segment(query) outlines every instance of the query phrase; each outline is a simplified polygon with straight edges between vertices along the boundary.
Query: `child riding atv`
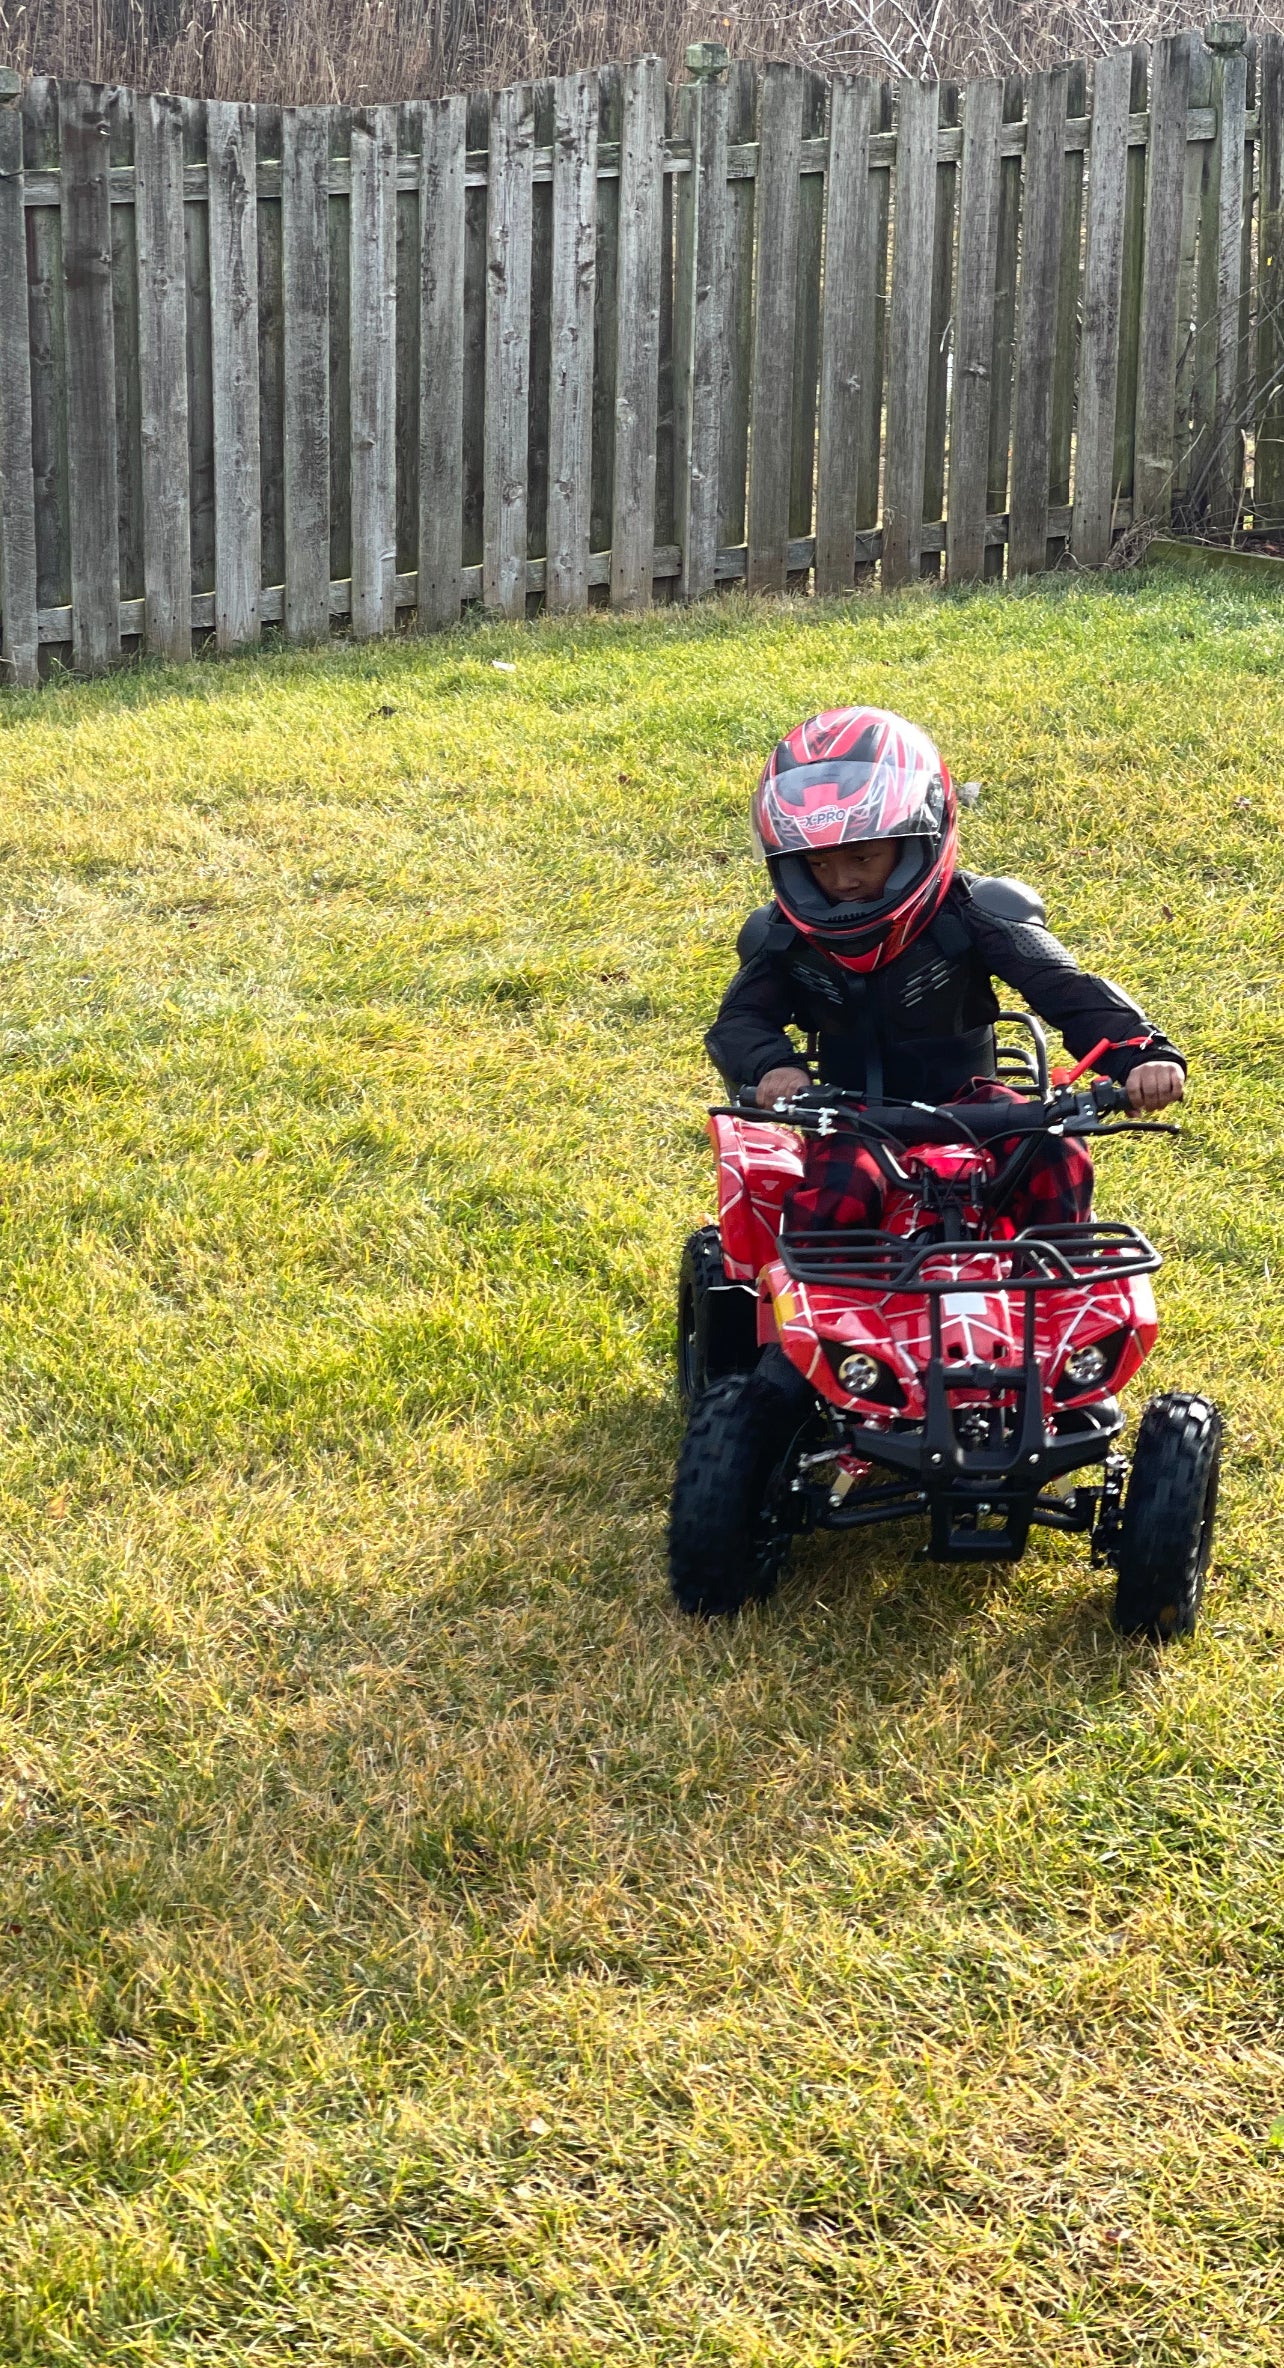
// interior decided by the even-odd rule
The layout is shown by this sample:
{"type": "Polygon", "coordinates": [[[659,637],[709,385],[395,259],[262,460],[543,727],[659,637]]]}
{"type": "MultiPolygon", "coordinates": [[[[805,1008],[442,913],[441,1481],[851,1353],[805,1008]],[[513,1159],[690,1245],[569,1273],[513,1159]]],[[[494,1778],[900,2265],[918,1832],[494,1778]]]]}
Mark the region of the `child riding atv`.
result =
{"type": "MultiPolygon", "coordinates": [[[[927,735],[895,714],[865,706],[826,711],[781,739],[763,769],[751,808],[754,831],[768,868],[775,901],[750,915],[737,940],[741,965],[705,1043],[732,1092],[752,1086],[763,1109],[788,1100],[813,1082],[785,1029],[803,1030],[818,1082],[863,1093],[869,1101],[992,1102],[1008,1091],[996,1081],[994,976],[1018,989],[1035,1012],[1057,1028],[1070,1052],[1125,1088],[1132,1111],[1154,1113],[1183,1098],[1184,1058],[1117,986],[1081,969],[1046,926],[1043,902],[1033,890],[1010,878],[978,878],[957,868],[957,800],[948,770],[927,735]]],[[[808,1144],[804,1181],[791,1197],[791,1225],[878,1227],[886,1183],[868,1149],[835,1137],[808,1144]]],[[[1046,1143],[1008,1207],[1013,1227],[1086,1220],[1091,1212],[1092,1163],[1085,1149],[1068,1140],[1046,1143]]]]}
{"type": "Polygon", "coordinates": [[[1183,1096],[1183,1059],[1118,987],[1081,970],[1045,926],[1043,906],[1029,887],[956,871],[956,796],[935,748],[916,728],[882,711],[848,708],[809,721],[776,746],[758,785],[753,816],[776,896],[740,933],[741,968],[706,1042],[731,1091],[708,1118],[717,1167],[718,1216],[688,1237],[677,1276],[677,1379],[689,1414],[670,1501],[669,1568],[674,1601],[688,1614],[722,1616],[773,1591],[794,1536],[912,1520],[927,1525],[925,1552],[936,1562],[1019,1560],[1033,1528],[1080,1535],[1116,1576],[1113,1616],[1120,1633],[1159,1642],[1193,1633],[1209,1566],[1221,1457],[1222,1417],[1202,1393],[1170,1389],[1149,1400],[1126,1456],[1120,1399],[1158,1335],[1151,1277],[1163,1262],[1135,1225],[1094,1219],[1088,1139],[1174,1133],[1148,1116],[1183,1096]],[[1029,1012],[1001,1012],[991,982],[997,975],[1058,1028],[1077,1065],[1050,1071],[1042,1028],[1029,1012]],[[805,1030],[817,1084],[785,1030],[805,1030]],[[998,1021],[1028,1038],[1027,1051],[996,1041],[998,1021]]]}

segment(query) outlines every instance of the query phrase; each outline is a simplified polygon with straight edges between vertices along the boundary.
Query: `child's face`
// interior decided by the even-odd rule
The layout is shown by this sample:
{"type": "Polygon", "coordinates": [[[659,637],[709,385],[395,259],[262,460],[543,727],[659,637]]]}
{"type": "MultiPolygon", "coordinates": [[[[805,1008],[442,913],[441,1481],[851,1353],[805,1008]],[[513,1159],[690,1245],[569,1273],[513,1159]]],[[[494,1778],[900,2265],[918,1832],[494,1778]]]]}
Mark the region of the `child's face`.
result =
{"type": "Polygon", "coordinates": [[[882,895],[896,863],[900,849],[897,840],[882,839],[863,842],[854,842],[808,855],[806,859],[813,876],[828,899],[833,903],[875,901],[882,895]]]}

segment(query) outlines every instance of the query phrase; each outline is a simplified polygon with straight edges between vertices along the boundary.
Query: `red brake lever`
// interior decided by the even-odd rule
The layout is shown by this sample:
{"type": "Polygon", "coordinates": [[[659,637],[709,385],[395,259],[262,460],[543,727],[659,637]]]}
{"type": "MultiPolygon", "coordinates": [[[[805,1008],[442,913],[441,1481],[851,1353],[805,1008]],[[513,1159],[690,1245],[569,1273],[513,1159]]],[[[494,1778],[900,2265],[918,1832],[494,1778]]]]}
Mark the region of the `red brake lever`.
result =
{"type": "Polygon", "coordinates": [[[1153,1035],[1118,1041],[1107,1039],[1102,1040],[1072,1068],[1053,1068],[1050,1072],[1050,1082],[1057,1087],[1071,1086],[1090,1068],[1095,1065],[1103,1052],[1137,1048],[1143,1049],[1155,1041],[1153,1035]]]}
{"type": "Polygon", "coordinates": [[[1053,1085],[1059,1088],[1071,1086],[1090,1068],[1094,1065],[1103,1051],[1120,1049],[1107,1038],[1100,1042],[1072,1068],[1057,1067],[1050,1070],[1050,1078],[1053,1085]]]}

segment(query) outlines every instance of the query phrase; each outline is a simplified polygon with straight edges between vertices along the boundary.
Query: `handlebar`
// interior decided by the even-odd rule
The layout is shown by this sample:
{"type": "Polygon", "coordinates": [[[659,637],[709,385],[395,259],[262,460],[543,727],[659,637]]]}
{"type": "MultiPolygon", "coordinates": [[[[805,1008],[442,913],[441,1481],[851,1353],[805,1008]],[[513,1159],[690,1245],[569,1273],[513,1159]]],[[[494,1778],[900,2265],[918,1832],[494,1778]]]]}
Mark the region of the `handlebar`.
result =
{"type": "Polygon", "coordinates": [[[764,1109],[758,1106],[753,1088],[742,1088],[734,1103],[720,1107],[715,1113],[793,1127],[808,1135],[824,1137],[840,1133],[906,1146],[921,1143],[964,1143],[978,1149],[987,1142],[1051,1132],[1085,1134],[1134,1132],[1178,1134],[1176,1125],[1126,1118],[1122,1124],[1108,1125],[1103,1122],[1130,1110],[1125,1088],[1103,1078],[1089,1087],[1060,1086],[1044,1100],[932,1105],[918,1102],[869,1104],[850,1090],[820,1086],[764,1109]]]}

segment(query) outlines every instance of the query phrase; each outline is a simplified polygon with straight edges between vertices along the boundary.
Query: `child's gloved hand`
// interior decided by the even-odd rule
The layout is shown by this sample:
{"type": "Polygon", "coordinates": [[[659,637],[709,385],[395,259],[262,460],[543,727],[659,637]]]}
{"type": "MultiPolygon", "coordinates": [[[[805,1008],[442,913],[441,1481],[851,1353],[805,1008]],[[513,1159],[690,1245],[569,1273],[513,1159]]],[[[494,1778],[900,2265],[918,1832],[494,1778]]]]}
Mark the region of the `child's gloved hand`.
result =
{"type": "Polygon", "coordinates": [[[1132,1070],[1125,1082],[1130,1109],[1140,1112],[1157,1112],[1182,1099],[1184,1094],[1184,1073],[1178,1064],[1165,1061],[1144,1062],[1132,1070]]]}
{"type": "Polygon", "coordinates": [[[809,1089],[812,1082],[810,1075],[804,1069],[788,1066],[780,1066],[767,1072],[757,1085],[756,1100],[759,1108],[769,1108],[777,1101],[790,1099],[797,1094],[809,1089]]]}

